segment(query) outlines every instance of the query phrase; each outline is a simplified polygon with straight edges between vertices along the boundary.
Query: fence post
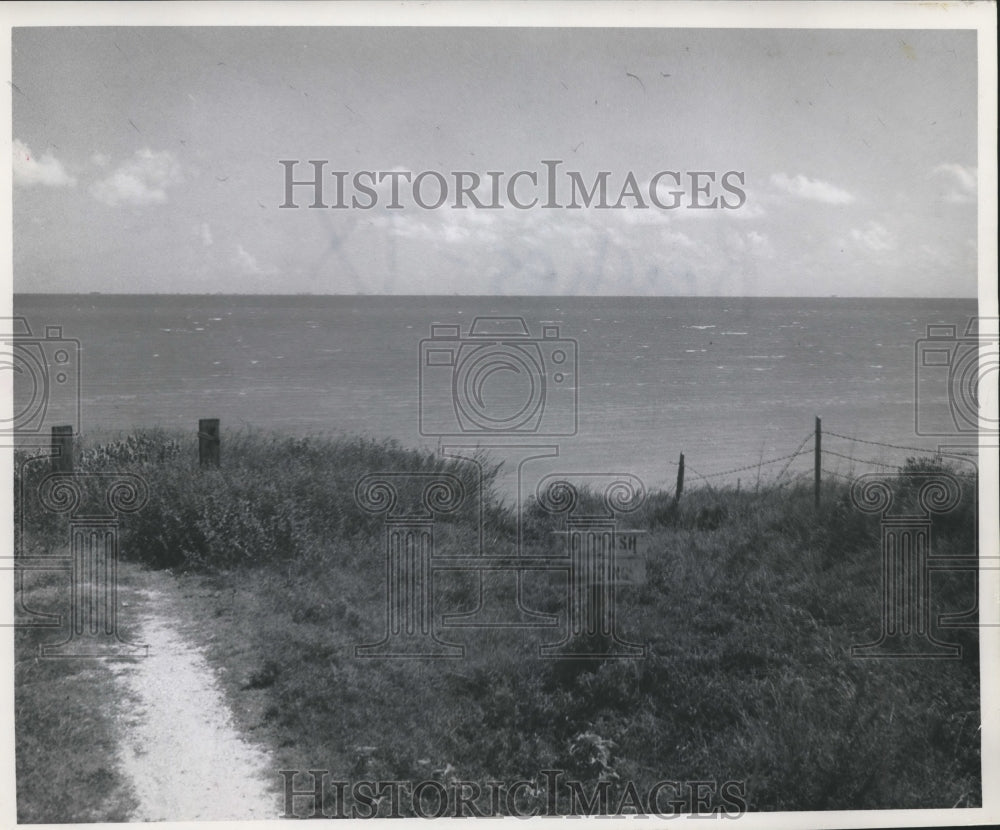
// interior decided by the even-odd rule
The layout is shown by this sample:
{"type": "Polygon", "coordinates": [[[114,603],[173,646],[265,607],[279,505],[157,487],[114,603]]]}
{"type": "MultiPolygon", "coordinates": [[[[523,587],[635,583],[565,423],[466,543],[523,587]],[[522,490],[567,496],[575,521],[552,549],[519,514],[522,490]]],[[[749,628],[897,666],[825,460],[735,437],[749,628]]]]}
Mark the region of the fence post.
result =
{"type": "Polygon", "coordinates": [[[680,453],[679,458],[674,503],[678,504],[683,491],[684,481],[684,469],[685,465],[684,454],[680,453]]]}
{"type": "Polygon", "coordinates": [[[820,504],[821,484],[821,451],[822,437],[821,418],[817,416],[815,419],[815,429],[814,434],[815,438],[814,461],[814,494],[815,508],[819,508],[820,504]]]}
{"type": "Polygon", "coordinates": [[[220,466],[220,419],[199,419],[199,466],[220,466]]]}
{"type": "Polygon", "coordinates": [[[73,426],[52,426],[51,431],[52,459],[51,467],[52,472],[63,473],[72,473],[74,465],[73,452],[73,426]]]}

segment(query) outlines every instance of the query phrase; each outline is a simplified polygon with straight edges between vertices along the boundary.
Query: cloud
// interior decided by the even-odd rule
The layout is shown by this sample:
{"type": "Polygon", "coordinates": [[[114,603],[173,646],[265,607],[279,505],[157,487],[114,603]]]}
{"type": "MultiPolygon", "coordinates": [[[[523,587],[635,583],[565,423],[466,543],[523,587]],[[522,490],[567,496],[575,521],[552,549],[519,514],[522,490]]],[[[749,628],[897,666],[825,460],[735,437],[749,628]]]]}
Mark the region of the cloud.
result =
{"type": "Polygon", "coordinates": [[[214,242],[213,234],[209,225],[203,222],[197,230],[197,233],[202,242],[205,247],[211,247],[214,242]]]}
{"type": "Polygon", "coordinates": [[[946,202],[957,204],[975,203],[976,199],[977,187],[977,169],[957,163],[944,163],[939,165],[932,170],[932,176],[937,176],[943,178],[950,184],[950,188],[945,194],[944,198],[946,202]]]}
{"type": "Polygon", "coordinates": [[[669,246],[690,249],[696,247],[696,243],[685,233],[679,231],[665,230],[662,235],[663,242],[669,246]]]}
{"type": "Polygon", "coordinates": [[[849,204],[855,201],[855,197],[850,193],[830,183],[816,179],[811,179],[801,174],[791,177],[782,172],[771,175],[770,180],[773,186],[790,195],[800,198],[835,205],[849,204]]]}
{"type": "Polygon", "coordinates": [[[147,205],[167,202],[167,188],[179,180],[179,167],[172,154],[166,151],[155,152],[145,148],[136,152],[132,159],[119,165],[109,176],[95,183],[91,189],[92,195],[99,201],[112,207],[120,205],[147,205]]]}
{"type": "Polygon", "coordinates": [[[749,230],[743,238],[745,247],[748,252],[766,257],[772,257],[774,254],[774,250],[768,235],[754,230],[749,230]]]}
{"type": "Polygon", "coordinates": [[[878,222],[871,221],[862,229],[852,229],[850,233],[852,239],[864,247],[874,252],[882,252],[896,249],[896,240],[889,230],[878,222]]]}
{"type": "Polygon", "coordinates": [[[111,160],[109,156],[103,153],[96,152],[91,155],[90,160],[92,164],[98,167],[105,168],[109,165],[111,160]]]}
{"type": "Polygon", "coordinates": [[[231,260],[233,264],[244,274],[256,275],[263,273],[257,261],[256,257],[246,250],[241,244],[237,244],[235,252],[231,260]]]}
{"type": "Polygon", "coordinates": [[[418,214],[401,212],[382,217],[376,217],[372,224],[379,227],[385,227],[389,232],[400,238],[447,243],[468,243],[491,246],[500,243],[504,237],[495,227],[498,223],[505,223],[509,226],[520,223],[520,212],[509,212],[501,216],[475,209],[461,210],[446,209],[422,212],[418,214]]]}
{"type": "Polygon", "coordinates": [[[13,140],[13,180],[15,184],[30,186],[38,184],[51,187],[75,186],[77,179],[67,173],[61,162],[49,153],[45,153],[40,157],[36,157],[27,145],[18,139],[13,140]]]}

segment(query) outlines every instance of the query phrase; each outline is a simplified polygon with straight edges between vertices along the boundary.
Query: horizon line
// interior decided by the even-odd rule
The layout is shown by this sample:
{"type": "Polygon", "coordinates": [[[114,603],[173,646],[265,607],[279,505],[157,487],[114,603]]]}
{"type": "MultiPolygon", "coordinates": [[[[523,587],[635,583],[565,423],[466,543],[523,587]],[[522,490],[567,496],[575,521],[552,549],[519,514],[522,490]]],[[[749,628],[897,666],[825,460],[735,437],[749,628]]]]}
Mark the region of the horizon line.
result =
{"type": "Polygon", "coordinates": [[[375,293],[301,292],[284,293],[280,292],[182,292],[78,291],[13,291],[11,297],[40,296],[66,296],[79,297],[94,296],[123,297],[167,297],[171,296],[212,297],[287,297],[412,298],[416,297],[437,298],[501,299],[529,298],[630,299],[801,299],[820,300],[824,299],[903,300],[979,300],[979,296],[959,295],[840,295],[836,294],[790,295],[778,295],[762,294],[755,295],[719,294],[692,295],[688,294],[534,294],[528,293],[506,294],[375,293]]]}

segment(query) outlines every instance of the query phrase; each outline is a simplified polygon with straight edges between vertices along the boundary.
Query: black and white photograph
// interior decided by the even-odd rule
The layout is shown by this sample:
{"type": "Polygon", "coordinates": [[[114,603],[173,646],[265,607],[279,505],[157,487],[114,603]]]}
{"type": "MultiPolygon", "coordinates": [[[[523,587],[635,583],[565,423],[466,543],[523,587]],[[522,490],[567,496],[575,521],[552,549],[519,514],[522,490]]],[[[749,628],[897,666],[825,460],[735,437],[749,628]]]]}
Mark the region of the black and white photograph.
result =
{"type": "Polygon", "coordinates": [[[999,820],[1000,545],[998,541],[997,68],[995,3],[170,3],[10,3],[4,19],[12,169],[4,184],[4,307],[0,315],[3,702],[2,825],[35,825],[468,819],[735,820],[747,828],[989,825],[999,820]]]}

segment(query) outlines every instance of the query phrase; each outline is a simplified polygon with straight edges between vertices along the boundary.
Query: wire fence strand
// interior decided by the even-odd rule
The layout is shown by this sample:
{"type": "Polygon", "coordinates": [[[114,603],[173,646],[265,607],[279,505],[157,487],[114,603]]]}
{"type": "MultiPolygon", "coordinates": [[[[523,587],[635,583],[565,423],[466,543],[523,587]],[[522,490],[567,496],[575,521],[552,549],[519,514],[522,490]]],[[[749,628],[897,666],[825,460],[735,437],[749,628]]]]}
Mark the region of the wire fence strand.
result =
{"type": "Polygon", "coordinates": [[[730,475],[737,472],[741,472],[755,469],[782,461],[793,459],[798,456],[804,454],[809,451],[800,450],[789,454],[770,459],[763,460],[740,467],[724,471],[712,473],[705,475],[698,474],[703,478],[707,479],[730,475]]]}
{"type": "MultiPolygon", "coordinates": [[[[938,450],[931,450],[926,448],[921,448],[864,439],[853,436],[844,435],[830,430],[824,429],[823,433],[824,437],[828,436],[859,443],[870,445],[911,451],[921,453],[931,453],[938,454],[938,450]]],[[[958,452],[954,454],[962,454],[958,452]]]]}
{"type": "Polygon", "coordinates": [[[803,454],[805,445],[809,440],[815,436],[815,431],[812,431],[804,438],[791,457],[779,473],[775,480],[775,482],[780,480],[789,468],[794,458],[801,454],[803,454]]]}
{"type": "Polygon", "coordinates": [[[854,462],[871,466],[879,466],[899,470],[905,469],[905,467],[876,459],[860,459],[852,456],[827,449],[822,450],[824,455],[829,455],[854,462]]]}
{"type": "MultiPolygon", "coordinates": [[[[734,468],[705,474],[692,467],[689,461],[685,461],[685,467],[688,472],[702,481],[714,492],[712,480],[742,472],[756,470],[784,461],[782,468],[771,482],[771,486],[780,488],[801,480],[812,472],[801,472],[791,476],[785,481],[781,481],[786,475],[795,459],[803,455],[813,454],[814,450],[806,448],[806,444],[816,436],[815,431],[811,431],[802,440],[794,451],[788,454],[762,460],[734,468]]],[[[822,434],[824,438],[828,437],[896,450],[904,450],[933,456],[950,455],[958,456],[962,455],[973,456],[977,451],[964,452],[958,448],[943,451],[884,442],[850,436],[824,428],[822,434]]],[[[830,456],[845,460],[855,464],[897,471],[906,470],[905,466],[874,458],[861,458],[837,451],[824,446],[821,451],[821,457],[830,456]]],[[[850,481],[855,477],[823,466],[820,473],[850,481]]],[[[679,465],[678,461],[666,462],[675,468],[679,465]]]]}

